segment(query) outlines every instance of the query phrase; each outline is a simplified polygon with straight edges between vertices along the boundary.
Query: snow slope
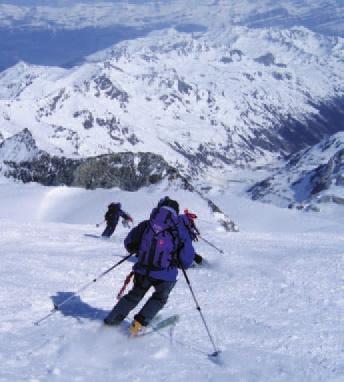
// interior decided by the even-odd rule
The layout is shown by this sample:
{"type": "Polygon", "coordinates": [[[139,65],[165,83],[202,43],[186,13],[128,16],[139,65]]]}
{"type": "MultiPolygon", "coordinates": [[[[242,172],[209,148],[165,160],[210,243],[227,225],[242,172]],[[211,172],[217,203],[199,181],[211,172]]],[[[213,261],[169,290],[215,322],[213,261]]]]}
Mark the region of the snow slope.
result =
{"type": "Polygon", "coordinates": [[[332,210],[322,216],[281,209],[252,202],[232,193],[217,195],[216,201],[241,224],[241,233],[230,234],[220,231],[208,213],[205,204],[200,203],[189,193],[158,188],[144,189],[135,193],[104,190],[86,191],[79,189],[55,188],[7,183],[0,184],[0,246],[1,250],[0,291],[0,381],[105,381],[109,380],[162,381],[289,381],[342,381],[344,373],[344,338],[342,328],[343,306],[343,217],[332,210]],[[159,198],[166,193],[178,199],[181,205],[189,207],[200,215],[199,227],[203,235],[225,250],[225,255],[221,256],[203,242],[196,243],[197,250],[207,258],[209,266],[189,269],[189,275],[211,330],[222,353],[222,365],[211,363],[207,357],[211,347],[182,276],[161,314],[162,318],[178,312],[182,318],[172,333],[168,330],[135,340],[128,340],[120,330],[102,328],[101,320],[111,308],[116,294],[131,266],[125,264],[93,285],[47,321],[36,327],[31,323],[46,314],[52,307],[52,301],[59,302],[120,259],[115,256],[124,254],[122,240],[127,231],[122,226],[111,240],[105,241],[85,237],[84,233],[98,232],[93,223],[100,221],[108,201],[120,200],[137,221],[146,216],[159,198]]]}

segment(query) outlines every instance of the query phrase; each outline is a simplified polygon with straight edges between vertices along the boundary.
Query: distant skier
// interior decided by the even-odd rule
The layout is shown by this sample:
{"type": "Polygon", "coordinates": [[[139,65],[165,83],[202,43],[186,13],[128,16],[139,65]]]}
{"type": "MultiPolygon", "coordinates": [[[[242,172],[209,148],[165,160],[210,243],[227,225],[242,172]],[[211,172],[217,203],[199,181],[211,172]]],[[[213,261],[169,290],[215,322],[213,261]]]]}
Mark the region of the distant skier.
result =
{"type": "MultiPolygon", "coordinates": [[[[198,241],[198,237],[200,236],[200,232],[196,226],[195,221],[197,217],[197,215],[191,212],[187,209],[185,209],[183,215],[180,215],[180,219],[182,223],[183,223],[189,234],[192,241],[198,241]]],[[[197,264],[201,265],[203,261],[203,257],[195,252],[195,256],[194,260],[197,264]]]]}
{"type": "Polygon", "coordinates": [[[133,222],[133,220],[130,215],[129,215],[121,209],[121,204],[119,203],[113,203],[109,204],[108,209],[105,215],[105,220],[107,225],[104,231],[101,236],[104,237],[108,237],[109,239],[114,232],[118,223],[120,217],[122,217],[123,218],[125,222],[133,222]]]}
{"type": "Polygon", "coordinates": [[[131,230],[125,240],[124,244],[129,253],[135,253],[138,259],[133,268],[134,276],[134,285],[131,291],[119,300],[107,317],[103,320],[106,325],[119,325],[132,309],[136,307],[150,288],[154,287],[154,292],[141,309],[134,317],[130,330],[131,335],[135,335],[140,331],[144,329],[167,302],[170,293],[176,283],[178,264],[182,264],[184,268],[188,268],[194,260],[194,250],[190,236],[184,226],[180,221],[178,202],[166,197],[161,199],[157,207],[153,209],[149,219],[142,222],[131,230]]]}

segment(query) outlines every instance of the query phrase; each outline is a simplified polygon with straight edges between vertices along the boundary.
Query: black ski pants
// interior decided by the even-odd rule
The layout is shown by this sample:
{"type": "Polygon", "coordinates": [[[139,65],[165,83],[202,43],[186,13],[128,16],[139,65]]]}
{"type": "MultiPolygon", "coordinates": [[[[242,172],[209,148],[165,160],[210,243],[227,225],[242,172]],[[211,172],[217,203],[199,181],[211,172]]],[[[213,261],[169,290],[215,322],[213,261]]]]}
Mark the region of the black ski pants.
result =
{"type": "Polygon", "coordinates": [[[119,324],[127,316],[130,311],[136,307],[151,287],[155,289],[151,297],[147,301],[138,313],[133,317],[144,326],[148,325],[155,316],[163,307],[167,301],[170,293],[177,281],[167,281],[154,279],[135,272],[134,281],[134,285],[130,292],[122,297],[105,319],[108,324],[119,324]]]}
{"type": "Polygon", "coordinates": [[[113,225],[115,224],[107,224],[107,225],[104,231],[101,236],[104,237],[111,237],[114,232],[116,228],[117,224],[113,225]]]}

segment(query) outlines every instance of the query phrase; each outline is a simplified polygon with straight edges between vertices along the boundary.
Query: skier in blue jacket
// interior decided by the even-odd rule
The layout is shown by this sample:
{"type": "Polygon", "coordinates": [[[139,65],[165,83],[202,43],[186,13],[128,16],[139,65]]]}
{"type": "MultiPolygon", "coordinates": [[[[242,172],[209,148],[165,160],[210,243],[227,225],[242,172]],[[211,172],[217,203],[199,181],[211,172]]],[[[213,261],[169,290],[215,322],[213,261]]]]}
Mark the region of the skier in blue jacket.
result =
{"type": "Polygon", "coordinates": [[[130,334],[135,335],[148,325],[158,312],[166,303],[169,295],[176,283],[178,270],[181,265],[186,269],[193,263],[195,253],[189,234],[180,220],[178,203],[166,196],[152,212],[149,220],[145,220],[131,230],[125,240],[124,244],[129,253],[135,253],[138,259],[133,268],[134,276],[134,285],[131,291],[119,300],[103,322],[108,325],[117,325],[121,323],[131,310],[135,308],[150,288],[154,287],[155,291],[138,313],[134,316],[134,320],[130,328],[130,334]]]}

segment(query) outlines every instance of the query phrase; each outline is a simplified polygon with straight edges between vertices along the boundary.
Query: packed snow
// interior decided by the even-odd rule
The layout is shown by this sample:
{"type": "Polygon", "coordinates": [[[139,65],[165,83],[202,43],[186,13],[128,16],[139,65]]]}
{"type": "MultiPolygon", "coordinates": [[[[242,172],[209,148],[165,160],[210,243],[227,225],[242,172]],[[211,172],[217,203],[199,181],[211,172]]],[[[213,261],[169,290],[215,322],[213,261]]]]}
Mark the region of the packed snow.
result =
{"type": "Polygon", "coordinates": [[[244,186],[239,183],[230,184],[226,193],[214,193],[210,196],[239,224],[240,233],[226,233],[217,225],[205,202],[188,192],[169,189],[163,184],[132,193],[115,189],[90,191],[60,187],[45,187],[33,184],[22,185],[4,181],[0,186],[0,246],[1,250],[0,291],[0,381],[186,381],[326,381],[338,382],[344,380],[343,284],[344,239],[343,235],[344,217],[330,207],[320,214],[281,209],[249,200],[237,191],[244,186]],[[34,322],[49,313],[55,303],[59,303],[125,256],[123,239],[128,231],[120,223],[111,240],[91,238],[84,234],[100,234],[104,226],[96,227],[102,220],[107,204],[112,201],[121,201],[123,208],[133,216],[136,223],[148,216],[152,207],[166,194],[177,199],[182,208],[187,207],[198,214],[198,225],[203,236],[225,252],[222,256],[203,241],[195,242],[196,251],[205,257],[207,264],[189,269],[188,274],[210,329],[221,352],[218,362],[212,362],[207,356],[213,350],[182,274],[166,306],[158,315],[162,319],[174,314],[181,315],[177,325],[137,339],[129,339],[124,328],[103,328],[102,320],[115,303],[115,297],[133,263],[127,262],[99,280],[38,326],[34,322]]]}

